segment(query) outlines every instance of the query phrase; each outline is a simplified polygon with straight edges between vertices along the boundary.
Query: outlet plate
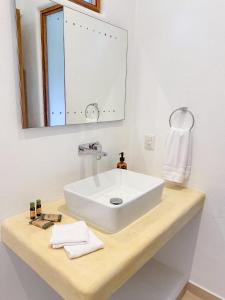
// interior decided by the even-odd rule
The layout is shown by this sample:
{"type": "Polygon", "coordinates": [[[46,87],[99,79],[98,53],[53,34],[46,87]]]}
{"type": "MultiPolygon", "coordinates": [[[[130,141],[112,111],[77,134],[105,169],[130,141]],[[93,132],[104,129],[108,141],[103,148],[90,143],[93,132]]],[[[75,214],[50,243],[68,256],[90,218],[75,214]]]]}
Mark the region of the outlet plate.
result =
{"type": "Polygon", "coordinates": [[[145,139],[144,144],[145,149],[151,151],[155,150],[155,135],[145,135],[145,139]]]}

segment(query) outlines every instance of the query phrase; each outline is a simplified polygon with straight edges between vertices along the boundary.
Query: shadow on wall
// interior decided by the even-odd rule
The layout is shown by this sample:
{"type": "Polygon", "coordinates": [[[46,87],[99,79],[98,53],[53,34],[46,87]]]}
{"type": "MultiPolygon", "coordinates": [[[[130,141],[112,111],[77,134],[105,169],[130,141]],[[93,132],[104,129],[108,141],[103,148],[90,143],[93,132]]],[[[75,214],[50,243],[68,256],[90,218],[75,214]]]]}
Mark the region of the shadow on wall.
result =
{"type": "Polygon", "coordinates": [[[105,122],[99,123],[89,124],[75,125],[63,126],[47,127],[37,128],[21,129],[21,118],[19,115],[18,124],[19,129],[20,127],[20,131],[19,133],[20,139],[33,139],[42,137],[46,137],[60,135],[71,134],[75,134],[77,133],[84,134],[85,132],[86,136],[88,131],[90,136],[92,134],[96,134],[96,129],[100,130],[116,128],[120,128],[124,125],[124,121],[105,122]]]}
{"type": "Polygon", "coordinates": [[[38,300],[42,299],[55,300],[63,300],[56,292],[41,279],[38,275],[7,247],[0,243],[0,285],[1,295],[4,295],[4,300],[10,300],[14,299],[19,300],[38,300]],[[13,282],[11,281],[13,278],[13,282]]]}

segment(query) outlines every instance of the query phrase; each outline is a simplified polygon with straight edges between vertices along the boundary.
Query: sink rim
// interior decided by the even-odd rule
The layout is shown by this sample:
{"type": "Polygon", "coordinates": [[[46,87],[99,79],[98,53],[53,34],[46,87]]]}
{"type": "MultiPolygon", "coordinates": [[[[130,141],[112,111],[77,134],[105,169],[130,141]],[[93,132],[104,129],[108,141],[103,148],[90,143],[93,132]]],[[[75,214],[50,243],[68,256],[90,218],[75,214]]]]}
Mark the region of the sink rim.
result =
{"type": "MultiPolygon", "coordinates": [[[[156,189],[161,185],[165,185],[165,181],[163,179],[149,175],[129,170],[118,169],[114,168],[107,171],[98,173],[79,180],[75,181],[64,186],[64,192],[67,192],[85,199],[85,201],[89,201],[103,206],[111,209],[118,210],[125,207],[129,205],[133,202],[137,200],[141,197],[146,196],[150,191],[154,191],[156,189]],[[90,196],[85,195],[79,192],[72,189],[73,186],[95,178],[101,175],[101,176],[108,173],[112,173],[113,172],[118,172],[121,174],[125,174],[128,172],[132,174],[135,174],[139,176],[143,176],[150,179],[155,179],[153,180],[158,182],[156,184],[155,182],[153,187],[149,187],[145,192],[140,191],[139,195],[137,196],[132,197],[129,201],[124,202],[120,205],[117,206],[110,203],[110,201],[107,203],[97,201],[90,196]]],[[[105,190],[107,189],[103,189],[102,192],[105,190]]]]}

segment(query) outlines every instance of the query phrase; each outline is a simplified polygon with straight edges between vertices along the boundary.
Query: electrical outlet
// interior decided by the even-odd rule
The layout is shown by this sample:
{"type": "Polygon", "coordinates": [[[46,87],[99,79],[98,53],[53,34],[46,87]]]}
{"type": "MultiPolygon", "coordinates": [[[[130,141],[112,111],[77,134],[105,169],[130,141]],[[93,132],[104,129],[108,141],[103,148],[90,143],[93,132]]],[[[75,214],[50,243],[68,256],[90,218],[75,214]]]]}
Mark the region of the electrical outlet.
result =
{"type": "Polygon", "coordinates": [[[151,151],[155,150],[155,136],[153,135],[146,135],[145,138],[145,145],[144,145],[146,150],[150,150],[151,151]]]}

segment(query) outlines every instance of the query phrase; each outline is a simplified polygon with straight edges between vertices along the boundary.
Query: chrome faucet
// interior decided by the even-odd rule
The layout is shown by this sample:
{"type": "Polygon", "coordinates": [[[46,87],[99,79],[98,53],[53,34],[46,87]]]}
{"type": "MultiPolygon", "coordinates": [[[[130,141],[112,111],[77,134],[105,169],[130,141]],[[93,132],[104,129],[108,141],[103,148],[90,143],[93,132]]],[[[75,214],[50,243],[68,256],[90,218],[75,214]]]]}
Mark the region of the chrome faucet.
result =
{"type": "Polygon", "coordinates": [[[97,159],[98,160],[99,160],[103,157],[107,156],[107,153],[102,151],[102,145],[98,142],[94,142],[96,143],[88,143],[80,145],[79,144],[78,150],[78,154],[81,155],[95,155],[97,159]]]}

